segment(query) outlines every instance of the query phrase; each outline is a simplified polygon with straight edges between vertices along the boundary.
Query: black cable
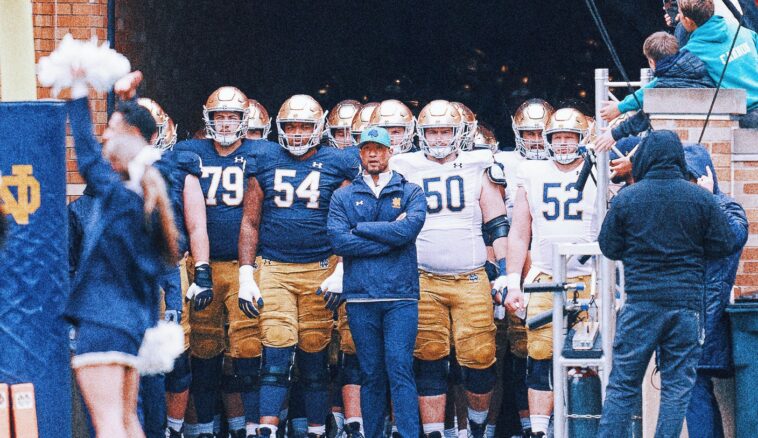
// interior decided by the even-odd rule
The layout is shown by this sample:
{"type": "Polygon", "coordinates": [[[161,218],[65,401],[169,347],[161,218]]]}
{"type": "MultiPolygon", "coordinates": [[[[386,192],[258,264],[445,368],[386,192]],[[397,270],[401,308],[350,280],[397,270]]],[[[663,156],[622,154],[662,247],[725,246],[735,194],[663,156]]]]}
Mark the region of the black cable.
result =
{"type": "Polygon", "coordinates": [[[703,136],[709,122],[710,117],[724,77],[725,73],[730,61],[733,49],[736,43],[740,29],[741,31],[744,15],[741,15],[738,22],[738,26],[731,44],[726,61],[721,73],[715,92],[706,117],[702,130],[697,143],[701,144],[703,136]]]}

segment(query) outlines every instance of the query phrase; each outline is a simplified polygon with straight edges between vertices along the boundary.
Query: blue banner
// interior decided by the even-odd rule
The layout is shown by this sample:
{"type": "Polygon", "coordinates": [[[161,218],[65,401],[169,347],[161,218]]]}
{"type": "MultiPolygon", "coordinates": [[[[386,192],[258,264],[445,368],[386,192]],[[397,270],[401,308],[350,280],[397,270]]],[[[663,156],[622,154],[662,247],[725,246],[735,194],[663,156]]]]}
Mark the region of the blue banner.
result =
{"type": "Polygon", "coordinates": [[[11,384],[29,382],[35,385],[39,437],[71,437],[71,390],[67,324],[60,318],[69,292],[68,271],[68,233],[66,199],[66,174],[65,157],[66,109],[62,102],[0,102],[0,170],[2,177],[0,191],[9,233],[0,251],[0,382],[11,384]]]}

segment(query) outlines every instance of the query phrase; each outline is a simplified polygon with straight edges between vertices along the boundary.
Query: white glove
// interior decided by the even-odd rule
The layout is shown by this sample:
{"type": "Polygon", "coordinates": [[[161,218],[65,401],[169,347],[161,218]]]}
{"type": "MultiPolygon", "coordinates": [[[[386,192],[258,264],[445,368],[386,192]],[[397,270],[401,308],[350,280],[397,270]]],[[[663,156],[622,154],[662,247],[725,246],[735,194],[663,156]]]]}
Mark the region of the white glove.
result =
{"type": "Polygon", "coordinates": [[[239,281],[238,304],[243,313],[250,318],[254,318],[260,315],[260,309],[264,304],[260,290],[253,277],[254,269],[251,265],[242,265],[239,269],[239,281]]]}
{"type": "Polygon", "coordinates": [[[325,307],[330,310],[334,311],[338,308],[342,301],[343,283],[343,262],[338,262],[333,273],[333,274],[323,281],[320,287],[316,290],[316,295],[324,294],[325,307]]]}
{"type": "Polygon", "coordinates": [[[494,319],[498,320],[502,320],[505,319],[505,313],[506,315],[505,307],[502,305],[495,305],[494,310],[494,319]]]}

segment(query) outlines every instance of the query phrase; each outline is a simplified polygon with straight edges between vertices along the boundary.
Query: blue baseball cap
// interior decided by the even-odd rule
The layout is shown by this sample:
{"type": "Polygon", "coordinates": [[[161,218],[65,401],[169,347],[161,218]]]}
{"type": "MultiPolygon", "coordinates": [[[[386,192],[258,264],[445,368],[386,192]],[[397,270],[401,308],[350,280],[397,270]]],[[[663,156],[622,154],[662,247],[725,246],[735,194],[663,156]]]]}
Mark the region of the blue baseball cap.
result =
{"type": "Polygon", "coordinates": [[[360,143],[358,144],[358,148],[362,148],[365,144],[372,143],[376,143],[384,146],[388,148],[391,148],[390,136],[387,130],[381,127],[369,127],[364,130],[361,135],[360,139],[360,143]]]}

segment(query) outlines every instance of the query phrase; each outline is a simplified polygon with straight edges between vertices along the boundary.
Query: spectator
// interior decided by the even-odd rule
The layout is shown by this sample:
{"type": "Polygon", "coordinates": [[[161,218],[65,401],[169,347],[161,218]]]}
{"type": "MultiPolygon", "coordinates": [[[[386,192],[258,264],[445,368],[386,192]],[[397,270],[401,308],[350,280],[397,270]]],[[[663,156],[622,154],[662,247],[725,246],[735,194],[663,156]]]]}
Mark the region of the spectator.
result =
{"type": "MultiPolygon", "coordinates": [[[[714,14],[714,0],[680,0],[678,17],[684,27],[690,34],[690,39],[682,49],[690,52],[698,57],[704,62],[709,75],[714,82],[718,83],[737,29],[736,25],[731,25],[722,17],[714,14]]],[[[747,99],[747,114],[740,119],[740,126],[744,128],[758,127],[758,53],[756,49],[758,38],[755,32],[744,27],[740,29],[721,87],[729,89],[745,89],[747,99]]],[[[630,94],[620,102],[607,102],[601,111],[602,118],[609,121],[624,112],[640,109],[634,97],[630,94]]],[[[657,78],[634,93],[642,104],[644,89],[656,87],[657,78]]]]}
{"type": "Polygon", "coordinates": [[[678,437],[696,378],[696,367],[701,354],[704,288],[706,260],[718,259],[734,253],[740,248],[717,201],[713,196],[685,181],[686,167],[682,145],[674,131],[654,131],[643,139],[632,159],[635,184],[619,193],[614,199],[605,219],[598,240],[603,254],[610,259],[624,261],[627,302],[618,315],[613,354],[613,362],[598,437],[614,437],[631,426],[631,414],[640,403],[642,379],[654,350],[660,349],[659,363],[662,389],[656,437],[678,437]]]}
{"type": "MultiPolygon", "coordinates": [[[[723,438],[722,420],[713,390],[712,377],[724,378],[732,376],[734,372],[731,350],[731,334],[728,317],[725,311],[736,276],[741,250],[726,257],[707,261],[705,273],[705,339],[702,350],[702,356],[697,368],[697,377],[686,416],[690,438],[723,438]]],[[[732,231],[741,247],[746,243],[748,232],[748,223],[745,212],[737,202],[720,192],[714,167],[707,150],[699,145],[684,146],[687,169],[689,179],[712,193],[728,220],[732,231]]]]}
{"type": "MultiPolygon", "coordinates": [[[[702,60],[685,49],[679,50],[679,46],[674,36],[665,32],[661,31],[652,34],[645,41],[643,45],[643,52],[656,78],[653,88],[715,88],[716,84],[710,77],[702,60]]],[[[597,151],[608,150],[615,142],[624,137],[638,134],[650,128],[649,120],[643,112],[638,112],[611,130],[607,131],[596,140],[595,145],[597,151]]]]}

